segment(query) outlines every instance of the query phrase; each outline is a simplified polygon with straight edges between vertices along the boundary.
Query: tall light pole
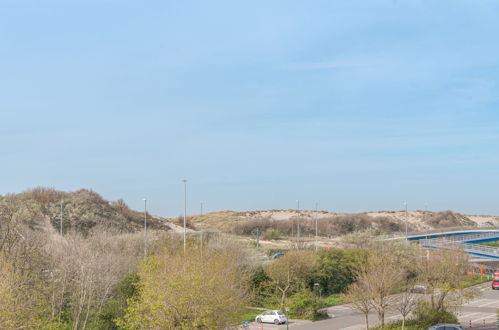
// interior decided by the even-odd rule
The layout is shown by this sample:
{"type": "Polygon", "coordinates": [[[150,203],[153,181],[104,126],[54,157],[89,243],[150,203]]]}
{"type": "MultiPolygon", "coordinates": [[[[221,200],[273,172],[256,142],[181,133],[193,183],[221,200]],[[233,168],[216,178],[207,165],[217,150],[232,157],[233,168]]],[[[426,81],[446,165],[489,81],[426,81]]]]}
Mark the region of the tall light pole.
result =
{"type": "Polygon", "coordinates": [[[147,199],[145,198],[143,198],[144,204],[144,258],[147,254],[147,199]]]}
{"type": "Polygon", "coordinates": [[[184,256],[186,252],[186,208],[187,192],[186,185],[187,181],[188,180],[184,179],[182,181],[184,184],[184,227],[183,234],[183,238],[184,256]]]}
{"type": "MultiPolygon", "coordinates": [[[[200,235],[200,240],[201,256],[203,256],[203,241],[204,235],[202,229],[200,235]]],[[[201,202],[200,205],[200,216],[202,220],[203,214],[203,202],[201,202]]]]}
{"type": "Polygon", "coordinates": [[[407,202],[404,202],[405,208],[405,228],[406,240],[408,237],[408,215],[407,206],[407,202]]]}
{"type": "Polygon", "coordinates": [[[318,209],[318,204],[316,201],[315,206],[315,249],[317,252],[318,248],[318,213],[317,215],[318,209]]]}
{"type": "MultiPolygon", "coordinates": [[[[423,224],[425,223],[426,219],[426,215],[428,211],[428,206],[429,205],[425,204],[425,212],[423,214],[423,224]]],[[[427,237],[428,235],[426,235],[426,239],[428,239],[428,237],[427,237]]]]}
{"type": "Polygon", "coordinates": [[[62,237],[63,233],[63,202],[61,199],[60,206],[60,234],[62,237]]]}
{"type": "Polygon", "coordinates": [[[297,222],[297,248],[299,248],[300,234],[300,207],[299,200],[296,200],[297,204],[298,217],[297,222]]]}

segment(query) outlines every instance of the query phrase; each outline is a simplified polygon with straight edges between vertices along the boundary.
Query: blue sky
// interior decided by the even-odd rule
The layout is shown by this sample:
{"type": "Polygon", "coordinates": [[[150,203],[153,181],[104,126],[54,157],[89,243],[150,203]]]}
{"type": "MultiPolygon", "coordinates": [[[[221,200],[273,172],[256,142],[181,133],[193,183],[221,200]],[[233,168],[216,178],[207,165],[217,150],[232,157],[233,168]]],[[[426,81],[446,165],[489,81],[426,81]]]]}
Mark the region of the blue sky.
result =
{"type": "Polygon", "coordinates": [[[182,213],[182,178],[188,178],[189,213],[198,213],[201,201],[207,210],[293,209],[298,198],[303,208],[313,208],[317,201],[320,209],[343,212],[402,209],[406,199],[410,209],[453,210],[469,213],[499,214],[498,194],[499,180],[499,85],[499,2],[490,0],[284,1],[48,1],[0,0],[0,144],[2,152],[0,193],[19,192],[34,186],[48,186],[63,190],[91,188],[111,200],[122,198],[133,208],[141,208],[143,196],[148,198],[151,212],[168,217],[182,213]]]}

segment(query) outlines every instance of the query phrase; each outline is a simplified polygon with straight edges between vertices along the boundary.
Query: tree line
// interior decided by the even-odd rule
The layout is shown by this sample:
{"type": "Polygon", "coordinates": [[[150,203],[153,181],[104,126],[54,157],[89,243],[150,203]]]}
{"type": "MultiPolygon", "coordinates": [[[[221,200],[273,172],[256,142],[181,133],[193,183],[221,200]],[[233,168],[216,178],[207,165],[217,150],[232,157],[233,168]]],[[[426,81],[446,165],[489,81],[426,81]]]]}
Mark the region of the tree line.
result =
{"type": "Polygon", "coordinates": [[[466,297],[458,284],[465,274],[466,258],[461,253],[435,252],[429,257],[416,247],[407,243],[402,244],[380,243],[363,236],[347,237],[348,249],[292,250],[275,260],[262,257],[262,252],[222,234],[210,236],[190,236],[184,251],[181,235],[151,230],[147,236],[147,255],[144,248],[144,233],[125,233],[114,228],[95,226],[83,232],[69,230],[62,235],[53,227],[39,225],[45,221],[51,221],[40,213],[39,204],[12,198],[1,198],[0,204],[0,329],[129,329],[152,328],[179,329],[212,329],[229,328],[238,324],[248,305],[272,309],[290,307],[292,316],[306,318],[320,317],[324,304],[319,295],[340,294],[363,314],[375,309],[382,325],[387,310],[399,309],[404,318],[423,309],[439,316],[446,315],[466,297]],[[407,289],[420,282],[433,289],[416,303],[407,289]]]}

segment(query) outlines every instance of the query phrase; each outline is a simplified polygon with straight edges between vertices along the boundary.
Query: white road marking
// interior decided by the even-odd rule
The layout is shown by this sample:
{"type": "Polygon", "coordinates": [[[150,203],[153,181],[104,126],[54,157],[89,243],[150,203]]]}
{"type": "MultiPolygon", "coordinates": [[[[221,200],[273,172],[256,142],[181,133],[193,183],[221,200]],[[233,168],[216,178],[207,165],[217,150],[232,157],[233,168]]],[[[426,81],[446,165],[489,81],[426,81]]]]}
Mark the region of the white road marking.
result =
{"type": "Polygon", "coordinates": [[[365,328],[365,325],[359,326],[361,325],[354,325],[356,326],[351,326],[344,328],[340,329],[343,330],[361,330],[365,328]]]}
{"type": "Polygon", "coordinates": [[[497,304],[498,309],[499,307],[499,301],[491,301],[490,303],[490,301],[487,303],[476,306],[478,307],[482,307],[493,304],[497,304]]]}
{"type": "Polygon", "coordinates": [[[476,306],[481,303],[491,301],[487,299],[478,299],[474,301],[473,302],[466,305],[467,306],[476,306]]]}
{"type": "Polygon", "coordinates": [[[488,320],[486,319],[494,318],[497,316],[495,315],[491,315],[487,316],[484,316],[470,321],[473,323],[479,321],[488,320]]]}
{"type": "Polygon", "coordinates": [[[472,315],[480,314],[482,312],[470,312],[472,313],[468,313],[462,314],[460,318],[468,318],[472,315]]]}

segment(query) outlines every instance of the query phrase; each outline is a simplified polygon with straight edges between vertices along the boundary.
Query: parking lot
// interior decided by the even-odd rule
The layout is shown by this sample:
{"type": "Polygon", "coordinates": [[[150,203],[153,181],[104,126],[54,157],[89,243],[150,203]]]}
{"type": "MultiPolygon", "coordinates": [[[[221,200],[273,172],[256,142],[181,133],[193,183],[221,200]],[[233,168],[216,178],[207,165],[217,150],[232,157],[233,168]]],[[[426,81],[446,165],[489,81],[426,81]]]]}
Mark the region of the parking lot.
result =
{"type": "MultiPolygon", "coordinates": [[[[468,329],[471,321],[472,328],[489,329],[499,329],[495,324],[497,317],[496,312],[499,307],[499,290],[492,290],[489,283],[479,286],[480,296],[466,304],[462,307],[458,316],[461,324],[464,328],[468,329]]],[[[290,320],[289,328],[294,329],[307,329],[311,330],[316,329],[318,330],[325,329],[360,330],[365,329],[364,316],[354,312],[344,304],[339,306],[331,307],[328,311],[333,317],[326,320],[314,322],[302,320],[290,320]]],[[[273,329],[285,329],[287,325],[260,324],[253,322],[246,329],[256,330],[273,329]]],[[[387,321],[393,321],[400,318],[398,314],[389,313],[386,318],[387,321]]],[[[377,325],[377,320],[376,315],[372,314],[370,318],[371,325],[377,325]]]]}
{"type": "Polygon", "coordinates": [[[459,320],[464,327],[468,328],[471,322],[471,327],[476,328],[483,327],[483,323],[487,327],[494,327],[497,320],[497,309],[499,309],[499,290],[493,290],[488,286],[484,286],[481,291],[481,296],[467,304],[463,307],[459,316],[459,320]]]}
{"type": "MultiPolygon", "coordinates": [[[[286,329],[286,324],[277,325],[269,323],[260,323],[252,322],[249,327],[244,328],[242,329],[257,330],[262,330],[279,329],[281,330],[286,329]]],[[[288,326],[290,328],[294,329],[298,329],[302,327],[312,323],[311,321],[301,320],[290,320],[288,326]]]]}

